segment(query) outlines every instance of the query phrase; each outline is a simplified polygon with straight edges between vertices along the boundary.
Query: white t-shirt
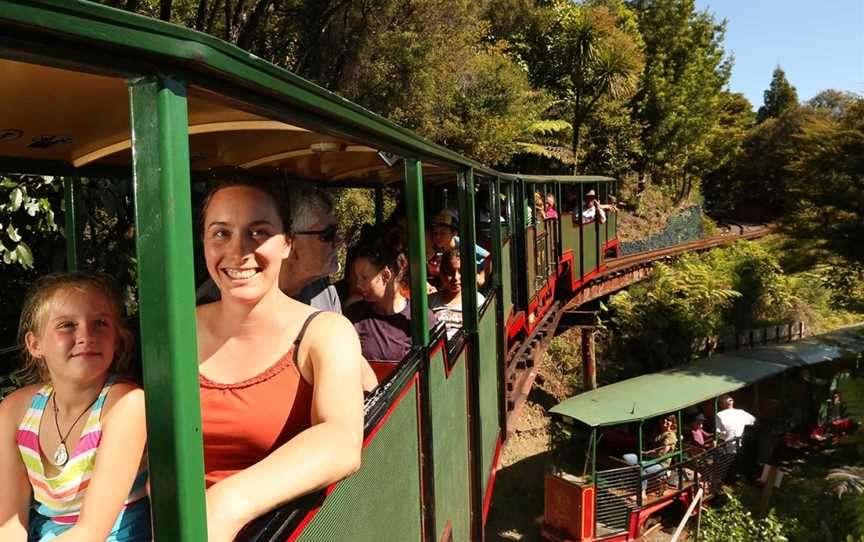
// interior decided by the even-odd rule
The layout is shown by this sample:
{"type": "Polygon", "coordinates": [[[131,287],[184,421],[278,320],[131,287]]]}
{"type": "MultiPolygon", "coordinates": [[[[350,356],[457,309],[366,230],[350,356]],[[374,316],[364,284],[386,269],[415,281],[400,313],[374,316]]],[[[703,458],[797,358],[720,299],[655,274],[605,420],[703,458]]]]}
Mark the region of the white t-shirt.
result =
{"type": "MultiPolygon", "coordinates": [[[[463,313],[461,303],[455,306],[449,306],[445,304],[441,298],[440,294],[436,292],[429,297],[429,307],[433,312],[439,322],[444,322],[446,330],[447,338],[451,339],[463,325],[463,313]]],[[[477,301],[478,307],[482,307],[485,300],[484,296],[478,292],[477,295],[477,301]]]]}
{"type": "Polygon", "coordinates": [[[603,223],[606,219],[605,213],[602,208],[600,208],[593,206],[584,207],[582,210],[582,222],[584,223],[592,221],[598,219],[603,223]]]}
{"type": "Polygon", "coordinates": [[[742,409],[729,408],[719,411],[716,415],[716,425],[718,436],[724,440],[729,440],[741,437],[743,434],[745,426],[752,425],[755,421],[755,417],[742,409]]]}

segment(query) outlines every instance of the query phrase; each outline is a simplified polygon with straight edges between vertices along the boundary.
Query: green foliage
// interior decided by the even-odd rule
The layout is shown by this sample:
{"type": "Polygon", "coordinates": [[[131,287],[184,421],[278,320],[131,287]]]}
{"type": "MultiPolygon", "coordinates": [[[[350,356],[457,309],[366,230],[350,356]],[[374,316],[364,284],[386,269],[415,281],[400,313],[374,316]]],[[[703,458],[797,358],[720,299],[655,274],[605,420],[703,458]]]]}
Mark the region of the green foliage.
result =
{"type": "Polygon", "coordinates": [[[691,359],[693,344],[697,339],[718,335],[734,329],[745,329],[796,318],[803,304],[798,283],[783,273],[775,257],[763,247],[754,243],[741,242],[726,248],[713,250],[703,255],[688,254],[671,264],[658,264],[649,280],[613,296],[609,304],[609,317],[613,331],[611,348],[614,356],[626,366],[635,367],[638,372],[650,372],[687,362],[691,359]]]}
{"type": "Polygon", "coordinates": [[[708,508],[703,513],[701,522],[700,539],[706,542],[785,542],[790,539],[786,537],[788,530],[795,527],[794,519],[789,521],[785,524],[779,520],[773,510],[766,517],[757,519],[743,507],[740,501],[735,496],[726,493],[727,503],[721,508],[708,508]]]}
{"type": "Polygon", "coordinates": [[[525,48],[530,50],[524,56],[531,59],[528,65],[533,82],[548,90],[556,101],[550,113],[559,118],[571,119],[570,147],[574,171],[578,169],[581,158],[582,132],[601,102],[626,100],[635,90],[642,64],[641,40],[635,25],[626,24],[634,18],[623,4],[597,2],[581,5],[561,0],[552,3],[542,36],[533,36],[526,40],[525,48]]]}
{"type": "Polygon", "coordinates": [[[774,70],[769,88],[764,91],[764,105],[759,108],[757,115],[757,122],[761,123],[770,118],[778,118],[785,112],[798,106],[798,102],[797,91],[786,78],[785,73],[778,65],[774,70]]]}
{"type": "Polygon", "coordinates": [[[783,220],[783,228],[796,238],[812,241],[825,250],[838,253],[852,262],[864,262],[864,200],[864,102],[864,98],[858,98],[838,119],[828,115],[812,114],[793,136],[795,154],[787,162],[787,170],[791,175],[789,186],[790,212],[783,220]]]}
{"type": "Polygon", "coordinates": [[[711,167],[712,157],[709,145],[721,110],[721,91],[729,79],[732,62],[724,56],[722,45],[726,23],[718,24],[708,12],[696,12],[694,0],[632,0],[628,3],[638,15],[639,28],[645,43],[646,60],[644,72],[633,100],[634,118],[644,129],[642,137],[645,153],[639,169],[642,174],[650,174],[654,179],[674,187],[679,199],[689,194],[694,176],[699,177],[711,167]]]}
{"type": "Polygon", "coordinates": [[[51,200],[55,199],[62,190],[62,182],[52,177],[10,176],[0,178],[0,271],[5,271],[11,266],[26,269],[32,269],[34,265],[34,258],[31,246],[37,244],[42,237],[51,235],[58,231],[51,200]]]}

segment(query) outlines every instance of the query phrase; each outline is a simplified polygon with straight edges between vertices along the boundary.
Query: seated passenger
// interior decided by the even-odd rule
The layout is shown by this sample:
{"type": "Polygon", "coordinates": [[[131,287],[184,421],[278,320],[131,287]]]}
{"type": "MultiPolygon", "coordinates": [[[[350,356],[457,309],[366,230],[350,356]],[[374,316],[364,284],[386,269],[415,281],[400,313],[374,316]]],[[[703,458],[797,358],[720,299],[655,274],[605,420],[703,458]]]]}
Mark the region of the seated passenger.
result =
{"type": "MultiPolygon", "coordinates": [[[[459,250],[459,239],[458,235],[459,225],[458,218],[453,211],[446,209],[440,212],[433,217],[431,225],[431,239],[436,248],[444,252],[459,250]]],[[[482,286],[485,282],[488,273],[491,272],[491,261],[490,252],[475,244],[475,259],[478,274],[477,278],[478,286],[482,286]]]]}
{"type": "Polygon", "coordinates": [[[133,336],[122,326],[120,297],[107,279],[80,273],[48,275],[37,280],[28,292],[21,314],[18,334],[25,357],[25,380],[36,382],[11,393],[0,404],[0,541],[109,540],[116,542],[151,540],[150,505],[146,486],[148,473],[145,451],[146,434],[143,389],[122,378],[133,348],[133,336]]]}
{"type": "MultiPolygon", "coordinates": [[[[441,286],[438,291],[429,297],[429,306],[438,321],[443,321],[446,327],[448,339],[452,338],[463,326],[462,294],[461,281],[461,260],[457,252],[446,252],[442,257],[440,266],[441,286]]],[[[478,291],[477,296],[477,307],[481,307],[485,299],[478,291]]]]}
{"type": "MultiPolygon", "coordinates": [[[[411,313],[411,302],[402,294],[401,281],[407,267],[407,260],[400,247],[391,243],[386,239],[381,239],[373,245],[359,248],[356,259],[353,263],[357,279],[357,288],[363,298],[346,309],[345,316],[352,322],[359,337],[363,355],[367,360],[397,362],[401,361],[410,350],[412,344],[410,327],[411,313]]],[[[430,310],[430,329],[436,321],[430,310]]]]}
{"type": "Polygon", "coordinates": [[[288,218],[282,204],[285,198],[270,186],[236,179],[215,187],[203,202],[203,247],[207,268],[220,293],[220,301],[197,307],[198,364],[204,455],[208,540],[229,542],[250,521],[292,499],[326,487],[356,471],[360,466],[363,431],[363,399],[360,344],[353,326],[340,314],[318,311],[283,294],[278,283],[282,262],[291,255],[292,241],[286,234],[288,218]]]}
{"type": "MultiPolygon", "coordinates": [[[[672,453],[676,449],[678,441],[677,434],[677,419],[674,414],[670,414],[660,420],[660,432],[656,435],[652,441],[654,447],[648,450],[643,452],[643,460],[642,465],[645,464],[644,458],[657,458],[672,453]]],[[[650,463],[642,469],[643,476],[655,474],[670,468],[671,464],[671,457],[658,462],[650,463]]],[[[637,454],[630,453],[623,455],[623,459],[630,465],[640,465],[637,454]]],[[[643,480],[642,489],[645,490],[647,484],[647,480],[643,480]]]]}
{"type": "Polygon", "coordinates": [[[713,440],[713,436],[703,428],[706,417],[701,413],[699,413],[690,420],[690,441],[692,444],[701,448],[710,448],[714,446],[713,440]]]}
{"type": "Polygon", "coordinates": [[[596,196],[596,192],[592,189],[587,192],[585,196],[585,203],[582,212],[582,222],[587,223],[596,220],[601,224],[605,223],[606,219],[606,215],[596,196]]]}
{"type": "Polygon", "coordinates": [[[545,219],[558,219],[559,217],[557,210],[555,208],[555,196],[551,193],[547,193],[546,200],[546,204],[545,219]]]}

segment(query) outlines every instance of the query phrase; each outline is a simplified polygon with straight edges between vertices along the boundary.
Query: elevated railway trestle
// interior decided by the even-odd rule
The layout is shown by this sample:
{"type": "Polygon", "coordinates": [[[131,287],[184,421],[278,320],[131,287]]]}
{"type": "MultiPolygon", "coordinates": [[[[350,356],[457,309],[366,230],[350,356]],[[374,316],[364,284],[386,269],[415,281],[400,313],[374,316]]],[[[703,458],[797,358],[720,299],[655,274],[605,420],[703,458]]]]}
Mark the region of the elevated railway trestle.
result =
{"type": "MultiPolygon", "coordinates": [[[[510,349],[505,366],[507,421],[507,433],[512,432],[522,407],[530,393],[537,375],[536,367],[554,337],[575,327],[590,329],[595,324],[590,315],[594,311],[585,311],[584,307],[590,302],[606,297],[650,276],[655,262],[672,259],[686,252],[701,252],[742,240],[754,240],[769,234],[772,230],[772,226],[761,226],[748,229],[740,228],[740,233],[726,234],[657,250],[606,260],[605,270],[586,283],[567,299],[556,299],[530,336],[510,349]]],[[[585,375],[596,374],[596,367],[585,367],[585,375]]]]}

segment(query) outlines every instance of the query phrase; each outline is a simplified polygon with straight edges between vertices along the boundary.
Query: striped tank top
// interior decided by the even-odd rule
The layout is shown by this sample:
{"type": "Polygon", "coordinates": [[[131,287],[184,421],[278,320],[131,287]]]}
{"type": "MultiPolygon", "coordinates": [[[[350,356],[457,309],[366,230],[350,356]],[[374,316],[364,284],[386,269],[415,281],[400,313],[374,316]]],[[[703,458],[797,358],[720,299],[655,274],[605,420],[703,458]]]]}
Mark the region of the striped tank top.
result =
{"type": "MultiPolygon", "coordinates": [[[[33,491],[33,505],[30,515],[28,540],[33,541],[49,540],[69,529],[77,522],[86,491],[91,479],[102,434],[101,413],[110,387],[116,380],[116,375],[111,375],[106,381],[84,425],[76,448],[70,451],[70,458],[57,476],[50,478],[45,476],[39,437],[40,422],[54,387],[49,384],[43,385],[34,396],[16,434],[16,439],[33,491]]],[[[112,542],[127,542],[151,539],[149,504],[146,487],[148,473],[145,453],[129,495],[107,541],[112,542]]]]}

